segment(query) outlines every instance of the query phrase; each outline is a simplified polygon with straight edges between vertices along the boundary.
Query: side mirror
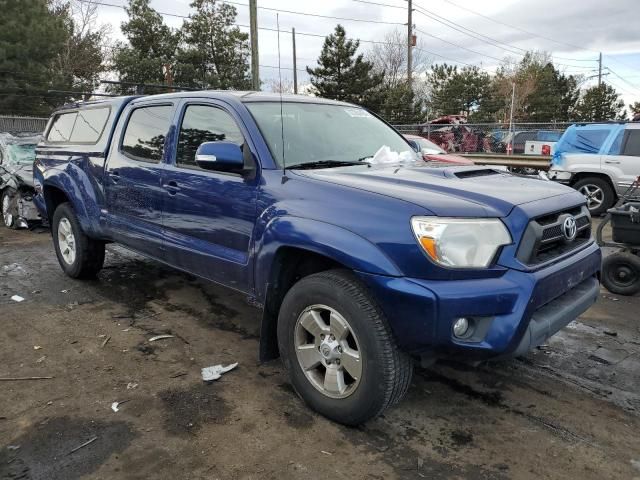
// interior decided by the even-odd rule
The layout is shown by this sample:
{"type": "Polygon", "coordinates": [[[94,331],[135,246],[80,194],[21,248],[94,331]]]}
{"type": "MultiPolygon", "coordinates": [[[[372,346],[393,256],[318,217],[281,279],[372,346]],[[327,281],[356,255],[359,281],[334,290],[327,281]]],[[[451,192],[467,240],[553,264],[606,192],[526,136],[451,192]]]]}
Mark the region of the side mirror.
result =
{"type": "Polygon", "coordinates": [[[199,167],[208,170],[220,170],[224,171],[235,170],[241,170],[244,166],[244,156],[240,147],[236,143],[225,141],[220,141],[216,142],[206,142],[201,144],[196,151],[195,160],[199,167]]]}
{"type": "Polygon", "coordinates": [[[413,140],[408,140],[409,143],[414,151],[418,153],[421,153],[421,149],[417,142],[413,140]]]}

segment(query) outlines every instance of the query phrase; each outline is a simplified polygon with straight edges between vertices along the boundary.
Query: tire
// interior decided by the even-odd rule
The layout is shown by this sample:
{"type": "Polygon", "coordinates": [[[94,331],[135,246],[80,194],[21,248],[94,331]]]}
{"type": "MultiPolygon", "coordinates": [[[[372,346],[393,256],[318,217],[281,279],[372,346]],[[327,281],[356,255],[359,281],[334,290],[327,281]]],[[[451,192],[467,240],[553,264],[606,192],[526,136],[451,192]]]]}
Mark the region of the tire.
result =
{"type": "Polygon", "coordinates": [[[350,272],[342,270],[331,270],[304,277],[287,292],[280,309],[278,320],[278,343],[283,362],[295,391],[312,409],[332,420],[347,425],[358,425],[379,415],[387,408],[399,402],[407,392],[413,372],[413,365],[409,356],[398,349],[383,314],[364,287],[350,272]],[[332,388],[325,388],[327,378],[341,378],[343,382],[328,382],[332,388]],[[317,366],[305,370],[302,363],[317,366]],[[312,321],[319,316],[322,324],[312,321]],[[298,352],[303,350],[305,355],[299,357],[298,352]]]}
{"type": "Polygon", "coordinates": [[[94,278],[103,266],[105,254],[105,243],[88,237],[82,230],[74,210],[69,203],[62,203],[55,210],[52,222],[52,231],[54,246],[59,263],[65,273],[72,278],[85,279],[94,278]]]}
{"type": "Polygon", "coordinates": [[[3,223],[7,228],[12,229],[18,229],[18,223],[17,212],[13,209],[11,207],[10,203],[17,193],[13,188],[7,188],[2,191],[0,198],[0,204],[2,211],[2,219],[3,223]]]}
{"type": "Polygon", "coordinates": [[[604,258],[602,268],[602,282],[606,289],[612,293],[626,296],[635,294],[640,292],[640,257],[628,252],[617,252],[604,258]]]}
{"type": "Polygon", "coordinates": [[[598,177],[590,177],[579,180],[572,187],[587,197],[587,206],[592,216],[601,215],[614,205],[616,198],[615,193],[608,181],[598,177]]]}

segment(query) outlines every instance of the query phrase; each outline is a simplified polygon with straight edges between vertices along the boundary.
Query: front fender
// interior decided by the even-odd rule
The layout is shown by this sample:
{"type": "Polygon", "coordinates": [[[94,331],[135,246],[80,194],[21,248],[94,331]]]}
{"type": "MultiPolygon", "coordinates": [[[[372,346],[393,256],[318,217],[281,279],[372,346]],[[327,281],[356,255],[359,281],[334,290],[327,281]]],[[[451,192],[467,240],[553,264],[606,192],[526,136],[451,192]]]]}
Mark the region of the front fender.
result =
{"type": "Polygon", "coordinates": [[[276,253],[281,247],[294,247],[322,255],[352,270],[380,275],[393,276],[401,276],[400,270],[377,246],[366,239],[344,228],[324,222],[300,217],[285,216],[272,219],[266,226],[256,246],[255,277],[255,289],[257,299],[262,302],[265,298],[270,273],[276,253]]]}
{"type": "MultiPolygon", "coordinates": [[[[100,229],[100,209],[94,188],[90,180],[85,172],[75,164],[69,162],[65,170],[51,169],[44,172],[43,177],[43,191],[46,199],[47,191],[47,187],[52,187],[60,190],[65,194],[72,206],[85,233],[92,234],[98,233],[100,229]]],[[[54,211],[47,211],[47,213],[51,218],[54,211]]],[[[47,201],[47,209],[50,207],[47,201]]]]}

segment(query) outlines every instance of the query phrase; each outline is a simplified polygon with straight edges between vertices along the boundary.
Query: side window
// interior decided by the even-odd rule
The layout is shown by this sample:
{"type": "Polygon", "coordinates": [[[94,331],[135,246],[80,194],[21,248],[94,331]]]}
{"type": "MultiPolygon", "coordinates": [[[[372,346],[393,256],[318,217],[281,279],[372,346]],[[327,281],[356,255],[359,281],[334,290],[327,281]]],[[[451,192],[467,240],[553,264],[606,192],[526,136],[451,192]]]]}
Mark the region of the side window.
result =
{"type": "Polygon", "coordinates": [[[186,109],[180,129],[177,148],[176,165],[186,167],[197,167],[195,160],[195,155],[198,148],[203,142],[228,141],[242,145],[244,140],[241,132],[231,115],[217,107],[201,105],[189,105],[186,109]]]}
{"type": "Polygon", "coordinates": [[[96,143],[100,138],[109,115],[109,108],[94,108],[92,109],[82,110],[78,111],[76,120],[71,137],[71,142],[84,143],[96,143]]]}
{"type": "Polygon", "coordinates": [[[173,107],[168,105],[161,105],[159,106],[153,106],[141,107],[134,110],[130,116],[124,134],[121,148],[122,152],[136,160],[150,162],[159,162],[162,158],[164,147],[165,138],[169,129],[173,107]]]}
{"type": "Polygon", "coordinates": [[[47,135],[47,141],[54,142],[68,142],[70,139],[72,130],[77,116],[77,112],[72,112],[68,113],[63,113],[55,116],[51,126],[47,135]]]}
{"type": "Polygon", "coordinates": [[[616,136],[611,145],[608,152],[608,155],[620,155],[621,153],[622,142],[624,135],[625,131],[624,130],[620,130],[620,131],[616,136]]]}
{"type": "Polygon", "coordinates": [[[632,156],[636,156],[640,157],[640,129],[629,129],[625,131],[624,148],[622,155],[632,156]]]}

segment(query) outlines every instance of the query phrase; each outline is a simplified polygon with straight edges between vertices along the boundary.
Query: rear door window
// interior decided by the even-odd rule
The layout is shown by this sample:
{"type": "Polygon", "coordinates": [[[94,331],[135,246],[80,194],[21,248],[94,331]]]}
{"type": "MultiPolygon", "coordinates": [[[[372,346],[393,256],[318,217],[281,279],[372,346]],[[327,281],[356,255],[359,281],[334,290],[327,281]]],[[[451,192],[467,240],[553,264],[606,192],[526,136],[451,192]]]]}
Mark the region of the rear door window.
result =
{"type": "Polygon", "coordinates": [[[71,142],[76,143],[97,143],[101,136],[108,118],[110,112],[109,108],[92,108],[94,109],[81,110],[77,112],[77,116],[71,137],[71,142]]]}
{"type": "Polygon", "coordinates": [[[47,135],[47,141],[52,142],[66,142],[70,141],[71,136],[77,113],[77,112],[62,113],[55,116],[51,126],[47,135]]]}
{"type": "Polygon", "coordinates": [[[640,129],[630,129],[625,131],[624,147],[622,155],[631,156],[636,156],[640,157],[640,129]]]}
{"type": "Polygon", "coordinates": [[[154,106],[139,107],[132,112],[129,118],[124,134],[121,149],[122,152],[135,160],[149,162],[159,162],[163,157],[165,139],[169,129],[173,107],[170,105],[152,105],[154,106]]]}

